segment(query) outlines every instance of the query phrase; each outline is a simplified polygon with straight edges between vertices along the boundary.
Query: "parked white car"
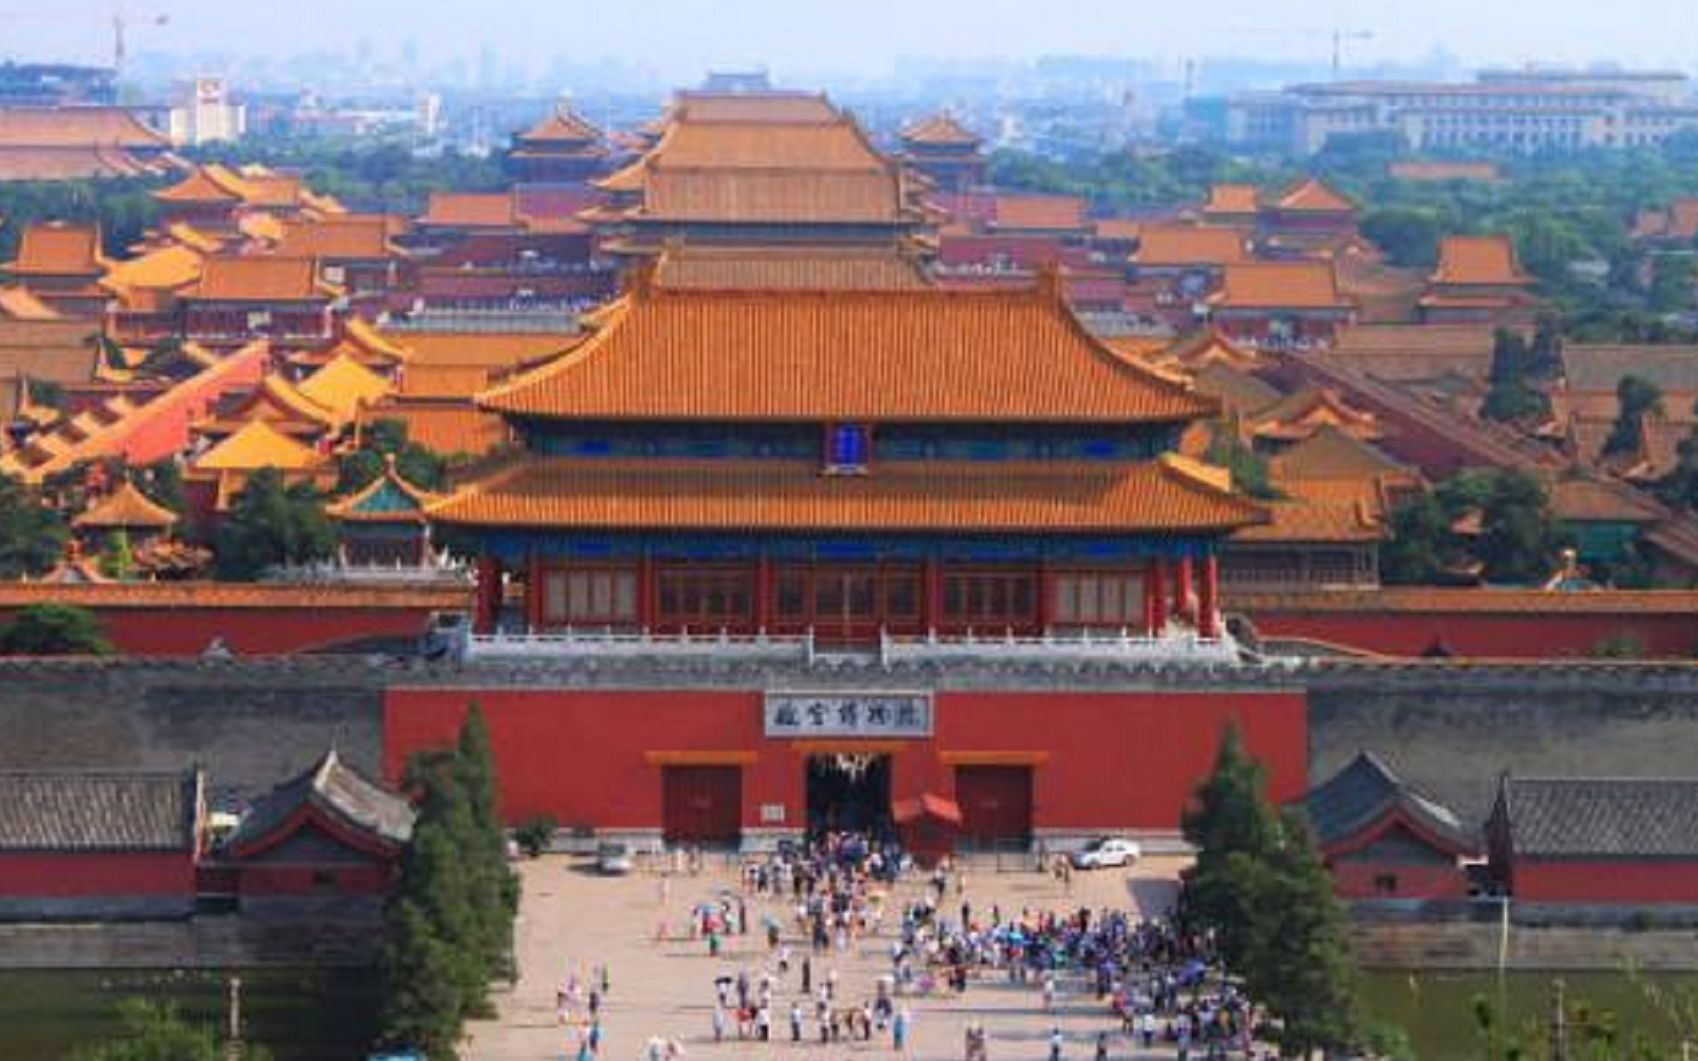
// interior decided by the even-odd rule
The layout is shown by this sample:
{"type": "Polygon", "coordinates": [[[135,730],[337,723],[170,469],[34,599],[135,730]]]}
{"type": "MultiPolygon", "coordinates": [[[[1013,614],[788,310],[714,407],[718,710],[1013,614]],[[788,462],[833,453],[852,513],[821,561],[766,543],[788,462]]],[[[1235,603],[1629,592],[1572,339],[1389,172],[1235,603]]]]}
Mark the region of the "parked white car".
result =
{"type": "Polygon", "coordinates": [[[1100,837],[1091,841],[1083,848],[1073,854],[1071,860],[1074,867],[1082,870],[1125,866],[1135,863],[1141,856],[1141,846],[1130,838],[1100,837]]]}
{"type": "Polygon", "coordinates": [[[634,858],[631,850],[626,844],[613,841],[605,841],[598,845],[596,856],[598,870],[602,875],[617,876],[629,875],[634,869],[634,858]]]}

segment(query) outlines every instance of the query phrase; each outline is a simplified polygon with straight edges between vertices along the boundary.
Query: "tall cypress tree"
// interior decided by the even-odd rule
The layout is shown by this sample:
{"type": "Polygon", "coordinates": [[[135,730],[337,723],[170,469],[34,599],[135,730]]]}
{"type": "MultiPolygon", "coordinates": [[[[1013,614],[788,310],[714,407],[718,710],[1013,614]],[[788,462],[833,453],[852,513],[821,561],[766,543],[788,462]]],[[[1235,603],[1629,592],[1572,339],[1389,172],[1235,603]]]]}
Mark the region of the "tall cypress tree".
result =
{"type": "Polygon", "coordinates": [[[1242,861],[1263,859],[1278,843],[1278,823],[1265,797],[1265,770],[1247,754],[1235,719],[1224,729],[1213,772],[1199,785],[1192,805],[1186,809],[1182,823],[1184,837],[1197,851],[1196,864],[1185,874],[1182,911],[1189,922],[1214,929],[1220,954],[1230,967],[1237,967],[1244,957],[1250,925],[1255,915],[1255,897],[1248,892],[1242,861]]]}
{"type": "Polygon", "coordinates": [[[453,1058],[463,1022],[461,984],[456,967],[459,961],[453,947],[440,936],[424,906],[411,896],[398,900],[389,910],[382,969],[384,984],[381,1036],[388,1045],[421,1050],[431,1059],[453,1058]]]}
{"type": "Polygon", "coordinates": [[[490,1014],[488,985],[493,978],[514,976],[512,935],[517,903],[517,882],[507,863],[505,835],[499,817],[498,788],[488,732],[480,710],[473,704],[453,749],[422,753],[410,760],[403,784],[418,797],[418,814],[403,865],[403,884],[388,909],[382,971],[384,980],[383,1037],[389,1044],[423,1049],[431,1058],[451,1058],[465,1019],[490,1014]]]}
{"type": "Polygon", "coordinates": [[[508,864],[506,836],[499,809],[499,794],[489,733],[480,705],[474,701],[470,706],[459,735],[454,766],[457,782],[465,794],[469,823],[464,848],[473,880],[473,898],[478,926],[478,943],[492,977],[512,978],[516,972],[513,959],[513,925],[518,899],[517,879],[508,864]]]}
{"type": "Polygon", "coordinates": [[[1355,975],[1343,912],[1333,890],[1333,884],[1302,811],[1291,809],[1279,819],[1280,840],[1263,859],[1237,862],[1253,912],[1240,967],[1248,993],[1280,1021],[1282,1054],[1307,1058],[1317,1049],[1328,1053],[1353,1044],[1360,1030],[1355,1002],[1355,975]]]}

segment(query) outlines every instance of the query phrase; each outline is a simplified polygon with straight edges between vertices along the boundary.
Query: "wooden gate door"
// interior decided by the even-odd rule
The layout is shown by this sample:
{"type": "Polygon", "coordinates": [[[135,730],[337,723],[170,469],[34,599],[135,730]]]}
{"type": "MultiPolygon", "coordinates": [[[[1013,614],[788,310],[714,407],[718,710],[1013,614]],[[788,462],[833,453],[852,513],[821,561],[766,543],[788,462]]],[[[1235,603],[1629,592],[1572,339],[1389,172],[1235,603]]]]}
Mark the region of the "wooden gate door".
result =
{"type": "Polygon", "coordinates": [[[741,807],[741,768],[734,766],[665,766],[663,770],[663,831],[666,842],[712,845],[735,845],[740,837],[741,807]]]}
{"type": "Polygon", "coordinates": [[[956,770],[956,801],[963,815],[962,835],[971,842],[980,844],[1019,842],[1030,842],[1033,824],[1033,786],[1032,769],[1028,766],[958,766],[956,770]]]}

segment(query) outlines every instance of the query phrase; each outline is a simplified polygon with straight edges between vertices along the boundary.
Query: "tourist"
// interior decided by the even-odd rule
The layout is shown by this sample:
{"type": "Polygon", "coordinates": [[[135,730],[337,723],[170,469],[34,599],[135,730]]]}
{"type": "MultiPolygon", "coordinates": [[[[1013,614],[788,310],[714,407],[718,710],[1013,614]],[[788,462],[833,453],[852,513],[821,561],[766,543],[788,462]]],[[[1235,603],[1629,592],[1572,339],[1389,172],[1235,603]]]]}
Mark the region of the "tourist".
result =
{"type": "Polygon", "coordinates": [[[1049,1048],[1048,1057],[1049,1061],[1062,1061],[1062,1054],[1064,1041],[1062,1032],[1058,1025],[1053,1025],[1049,1037],[1049,1048]]]}
{"type": "Polygon", "coordinates": [[[905,1005],[898,1010],[892,1024],[892,1033],[893,1049],[898,1053],[904,1052],[911,1032],[913,1019],[911,1010],[905,1005]]]}
{"type": "Polygon", "coordinates": [[[803,1010],[799,1001],[793,1001],[790,1011],[789,1021],[790,1025],[791,1039],[792,1043],[800,1043],[802,1039],[803,1010]]]}

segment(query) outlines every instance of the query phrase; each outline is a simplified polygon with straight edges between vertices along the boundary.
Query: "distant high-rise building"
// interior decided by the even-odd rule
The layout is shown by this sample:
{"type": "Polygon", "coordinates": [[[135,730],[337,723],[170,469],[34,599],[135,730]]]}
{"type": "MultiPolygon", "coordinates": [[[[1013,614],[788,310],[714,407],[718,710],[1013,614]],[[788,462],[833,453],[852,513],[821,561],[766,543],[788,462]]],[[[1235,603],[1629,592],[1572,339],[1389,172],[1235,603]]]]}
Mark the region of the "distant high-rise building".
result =
{"type": "Polygon", "coordinates": [[[221,77],[200,76],[177,84],[171,101],[139,110],[138,114],[147,125],[168,137],[177,146],[192,146],[239,140],[246,133],[246,108],[231,100],[226,83],[221,77]]]}

